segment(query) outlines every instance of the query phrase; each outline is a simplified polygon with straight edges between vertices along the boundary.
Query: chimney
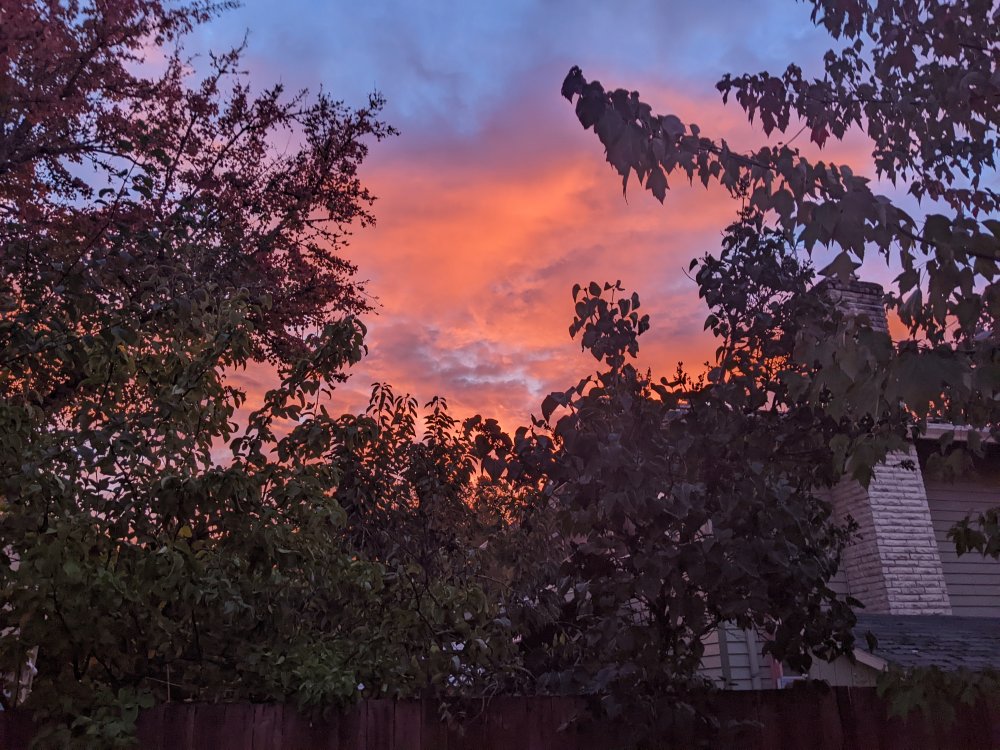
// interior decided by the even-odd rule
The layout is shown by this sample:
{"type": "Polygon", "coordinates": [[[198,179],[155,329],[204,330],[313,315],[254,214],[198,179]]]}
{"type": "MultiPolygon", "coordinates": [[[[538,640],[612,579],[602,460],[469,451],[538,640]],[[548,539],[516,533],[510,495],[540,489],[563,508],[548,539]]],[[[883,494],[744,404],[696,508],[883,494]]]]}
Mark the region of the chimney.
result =
{"type": "Polygon", "coordinates": [[[865,317],[872,329],[888,333],[888,323],[884,300],[884,289],[879,283],[861,281],[853,278],[847,281],[832,277],[823,280],[815,286],[815,290],[826,297],[846,314],[854,316],[865,317]]]}
{"type": "MultiPolygon", "coordinates": [[[[915,445],[908,450],[891,454],[878,466],[867,490],[853,480],[845,478],[832,492],[831,499],[836,512],[842,518],[850,515],[859,524],[859,537],[845,552],[843,563],[849,593],[864,603],[868,612],[891,614],[952,614],[915,445]]],[[[889,333],[882,285],[853,279],[846,281],[830,278],[816,285],[816,289],[849,315],[864,317],[874,330],[889,333]]]]}

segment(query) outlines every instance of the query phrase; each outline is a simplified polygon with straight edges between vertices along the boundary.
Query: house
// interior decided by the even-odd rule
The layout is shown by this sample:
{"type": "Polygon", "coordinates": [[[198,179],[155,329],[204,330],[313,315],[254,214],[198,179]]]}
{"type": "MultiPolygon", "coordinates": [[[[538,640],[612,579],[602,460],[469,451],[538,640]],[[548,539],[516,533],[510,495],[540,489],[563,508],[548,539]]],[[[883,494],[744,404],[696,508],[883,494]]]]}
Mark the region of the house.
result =
{"type": "MultiPolygon", "coordinates": [[[[938,449],[938,439],[952,428],[935,424],[909,451],[892,455],[878,468],[867,490],[854,480],[845,480],[831,491],[830,499],[838,516],[852,516],[859,526],[859,538],[847,549],[832,588],[859,600],[866,606],[858,615],[854,660],[844,657],[832,663],[816,662],[808,676],[836,685],[871,686],[880,672],[892,664],[902,667],[937,666],[943,669],[1000,669],[1000,562],[972,552],[959,558],[946,532],[961,518],[1000,505],[1000,447],[989,446],[985,459],[978,460],[973,474],[953,483],[927,472],[927,458],[938,449]],[[876,647],[869,647],[865,634],[875,635],[876,647]]],[[[792,675],[760,652],[763,642],[756,633],[723,627],[707,641],[702,673],[732,689],[763,689],[781,687],[802,676],[792,675]]],[[[889,330],[879,284],[854,281],[826,285],[825,291],[851,313],[867,315],[873,327],[889,330]]],[[[956,430],[955,442],[964,440],[961,430],[956,430]]]]}

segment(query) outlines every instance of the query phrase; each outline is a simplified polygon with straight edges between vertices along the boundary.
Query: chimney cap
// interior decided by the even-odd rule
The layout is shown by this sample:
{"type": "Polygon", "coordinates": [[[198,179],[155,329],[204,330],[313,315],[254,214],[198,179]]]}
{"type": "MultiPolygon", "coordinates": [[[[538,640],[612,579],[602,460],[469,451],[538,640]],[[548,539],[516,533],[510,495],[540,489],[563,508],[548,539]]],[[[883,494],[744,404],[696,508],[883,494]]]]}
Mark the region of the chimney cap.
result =
{"type": "Polygon", "coordinates": [[[835,291],[876,296],[881,300],[885,293],[882,285],[875,282],[864,281],[854,278],[845,281],[837,276],[824,278],[815,285],[815,289],[820,292],[824,292],[828,290],[835,291]]]}

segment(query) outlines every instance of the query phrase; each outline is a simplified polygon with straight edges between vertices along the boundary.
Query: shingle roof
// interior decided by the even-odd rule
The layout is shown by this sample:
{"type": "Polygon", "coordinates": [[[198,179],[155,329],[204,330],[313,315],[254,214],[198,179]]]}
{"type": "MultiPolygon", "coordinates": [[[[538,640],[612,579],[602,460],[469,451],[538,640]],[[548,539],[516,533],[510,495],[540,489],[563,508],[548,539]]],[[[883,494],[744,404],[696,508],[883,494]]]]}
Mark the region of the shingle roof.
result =
{"type": "Polygon", "coordinates": [[[904,668],[936,666],[945,670],[965,669],[975,671],[990,669],[1000,670],[1000,618],[961,617],[944,615],[893,615],[858,613],[858,623],[854,630],[857,648],[867,651],[886,661],[904,668]],[[865,633],[870,631],[878,641],[874,651],[868,648],[865,633]]]}

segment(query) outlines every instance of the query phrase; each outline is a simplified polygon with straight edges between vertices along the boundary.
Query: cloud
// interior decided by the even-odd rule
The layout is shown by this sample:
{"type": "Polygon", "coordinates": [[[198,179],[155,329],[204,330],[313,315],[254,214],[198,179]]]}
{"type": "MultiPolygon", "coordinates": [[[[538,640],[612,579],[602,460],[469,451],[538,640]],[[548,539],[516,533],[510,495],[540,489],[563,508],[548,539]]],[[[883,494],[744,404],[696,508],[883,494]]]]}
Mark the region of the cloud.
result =
{"type": "MultiPolygon", "coordinates": [[[[719,188],[691,187],[675,176],[663,207],[633,182],[625,199],[619,178],[605,162],[596,136],[581,129],[570,106],[557,92],[569,65],[580,64],[588,77],[639,90],[657,112],[673,112],[739,149],[759,145],[763,139],[735,105],[723,106],[713,84],[723,72],[782,68],[789,59],[802,60],[830,43],[809,24],[806,9],[782,2],[748,3],[714,0],[696,5],[638,1],[603,7],[560,0],[544,3],[519,0],[488,10],[476,3],[341,4],[287,0],[281,4],[248,4],[228,27],[211,26],[200,42],[216,47],[242,25],[251,27],[250,74],[263,85],[280,77],[292,88],[322,82],[353,104],[377,87],[389,98],[388,118],[403,134],[374,147],[361,175],[377,196],[377,227],[359,232],[346,252],[379,301],[379,313],[368,318],[370,354],[338,390],[338,407],[363,409],[371,381],[387,381],[425,401],[433,395],[445,395],[458,415],[484,412],[511,427],[525,423],[547,392],[574,384],[597,365],[566,333],[573,314],[569,288],[576,282],[616,280],[639,293],[653,326],[641,340],[641,364],[668,375],[679,360],[697,371],[716,346],[701,328],[706,312],[685,272],[691,258],[717,250],[723,229],[736,215],[737,205],[719,188]]],[[[868,164],[864,141],[848,141],[821,154],[826,160],[868,164]]],[[[268,378],[264,371],[244,376],[248,388],[257,391],[268,378]]]]}
{"type": "MultiPolygon", "coordinates": [[[[572,318],[571,286],[577,282],[621,280],[626,289],[638,291],[654,327],[642,339],[642,363],[666,375],[680,359],[697,367],[715,347],[701,331],[704,314],[693,282],[683,274],[691,257],[717,249],[722,230],[738,209],[725,192],[678,184],[663,207],[634,183],[625,200],[620,181],[604,161],[597,138],[579,128],[571,107],[557,96],[536,94],[485,123],[477,137],[446,139],[435,134],[404,136],[373,153],[366,177],[377,196],[378,226],[355,237],[349,252],[380,302],[379,314],[370,319],[369,356],[357,369],[357,381],[386,380],[424,400],[434,394],[444,394],[461,413],[480,411],[500,418],[509,426],[525,422],[549,390],[565,389],[597,366],[566,333],[572,318]]],[[[716,123],[738,128],[740,117],[715,113],[716,123]]],[[[707,106],[676,93],[670,97],[695,111],[707,106]]]]}
{"type": "MultiPolygon", "coordinates": [[[[432,0],[409,2],[340,3],[329,0],[284,0],[280,3],[247,3],[199,30],[196,42],[203,50],[239,44],[249,29],[249,67],[255,74],[275,73],[292,88],[322,84],[351,103],[362,103],[368,92],[377,88],[390,98],[390,116],[397,125],[470,134],[517,99],[517,87],[529,72],[547,69],[562,75],[574,63],[610,84],[634,87],[651,76],[681,91],[706,92],[723,73],[782,68],[788,62],[810,56],[828,38],[809,23],[809,8],[779,0],[704,0],[698,3],[664,3],[657,0],[629,0],[619,3],[580,3],[575,0],[513,0],[493,4],[432,0]]],[[[560,81],[546,78],[539,82],[551,91],[560,81]]]]}

